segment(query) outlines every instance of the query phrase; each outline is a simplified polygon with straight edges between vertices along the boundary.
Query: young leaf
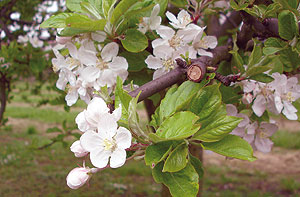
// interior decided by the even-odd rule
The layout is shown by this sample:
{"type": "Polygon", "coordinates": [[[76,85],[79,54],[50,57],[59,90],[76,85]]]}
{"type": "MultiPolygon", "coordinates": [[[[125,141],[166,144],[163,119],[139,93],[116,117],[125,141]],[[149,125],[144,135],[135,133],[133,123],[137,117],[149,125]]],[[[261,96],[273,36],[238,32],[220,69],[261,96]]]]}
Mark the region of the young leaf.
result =
{"type": "Polygon", "coordinates": [[[297,18],[294,13],[287,10],[285,10],[281,12],[280,13],[278,16],[278,24],[279,34],[281,38],[288,40],[292,40],[295,36],[299,35],[298,22],[297,18]]]}
{"type": "Polygon", "coordinates": [[[200,125],[195,123],[199,118],[199,117],[191,112],[187,111],[181,111],[183,112],[178,112],[173,115],[165,120],[158,129],[156,133],[154,134],[160,138],[165,141],[170,140],[180,140],[189,137],[194,134],[200,129],[200,125]]]}
{"type": "Polygon", "coordinates": [[[138,2],[135,0],[122,0],[115,8],[112,14],[111,20],[110,21],[112,25],[116,25],[119,20],[122,19],[122,15],[124,15],[130,8],[131,7],[136,3],[138,2]]]}
{"type": "Polygon", "coordinates": [[[140,52],[147,48],[148,46],[148,40],[146,36],[142,33],[136,29],[128,29],[125,33],[125,39],[121,40],[123,46],[127,51],[135,53],[140,52]]]}
{"type": "Polygon", "coordinates": [[[120,120],[118,121],[120,122],[127,125],[128,124],[128,120],[129,112],[128,113],[129,104],[132,99],[132,98],[123,88],[123,83],[121,78],[119,77],[117,77],[117,82],[115,92],[115,108],[118,108],[121,103],[122,109],[122,115],[120,120]]]}
{"type": "Polygon", "coordinates": [[[83,12],[80,5],[81,2],[88,2],[88,0],[66,0],[66,5],[68,9],[74,12],[78,12],[81,13],[83,12]]]}
{"type": "Polygon", "coordinates": [[[71,16],[66,19],[66,25],[69,27],[78,29],[82,30],[93,31],[104,30],[105,24],[106,26],[106,21],[105,19],[93,20],[88,17],[84,15],[81,15],[77,14],[72,16],[71,16]]]}
{"type": "Polygon", "coordinates": [[[161,162],[152,170],[152,174],[154,179],[157,183],[162,183],[168,187],[172,196],[176,197],[189,196],[196,196],[198,192],[199,186],[198,181],[199,183],[199,178],[197,173],[192,164],[188,163],[186,167],[183,169],[177,172],[162,172],[163,166],[163,162],[161,162]]]}
{"type": "Polygon", "coordinates": [[[248,143],[248,142],[242,139],[238,136],[232,135],[228,135],[221,140],[216,142],[208,143],[202,143],[204,149],[212,151],[225,156],[239,159],[251,161],[255,161],[256,159],[253,155],[253,151],[252,147],[248,143]]]}
{"type": "Polygon", "coordinates": [[[81,8],[84,12],[89,14],[97,19],[102,19],[101,15],[103,14],[100,11],[99,13],[99,9],[97,9],[94,5],[89,2],[82,2],[80,3],[81,7],[81,8]]]}
{"type": "Polygon", "coordinates": [[[67,26],[65,21],[66,21],[67,18],[74,15],[73,13],[59,13],[61,14],[53,15],[48,19],[43,22],[40,26],[42,28],[63,28],[67,26]]]}
{"type": "Polygon", "coordinates": [[[177,146],[170,154],[166,160],[164,164],[164,166],[162,172],[176,172],[181,170],[186,167],[186,166],[188,162],[187,155],[188,157],[188,146],[184,141],[183,143],[177,146]]]}
{"type": "Polygon", "coordinates": [[[105,17],[106,18],[107,18],[110,10],[115,4],[116,2],[116,0],[104,0],[106,1],[102,1],[102,11],[105,17]]]}
{"type": "Polygon", "coordinates": [[[204,172],[203,167],[201,162],[198,158],[193,156],[194,155],[189,154],[190,161],[193,166],[197,172],[200,180],[203,176],[204,174],[204,172]]]}
{"type": "Polygon", "coordinates": [[[69,37],[67,36],[72,36],[80,34],[90,32],[87,30],[78,29],[76,28],[67,27],[63,29],[59,34],[59,36],[65,36],[69,37]]]}

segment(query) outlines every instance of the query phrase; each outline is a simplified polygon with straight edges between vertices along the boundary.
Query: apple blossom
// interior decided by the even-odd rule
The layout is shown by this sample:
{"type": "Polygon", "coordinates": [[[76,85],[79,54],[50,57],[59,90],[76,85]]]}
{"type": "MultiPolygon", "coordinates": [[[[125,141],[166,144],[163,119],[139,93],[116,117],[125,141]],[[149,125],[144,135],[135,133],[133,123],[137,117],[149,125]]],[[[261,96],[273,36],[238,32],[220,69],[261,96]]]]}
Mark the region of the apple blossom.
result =
{"type": "Polygon", "coordinates": [[[157,30],[159,27],[161,23],[161,18],[162,17],[158,16],[160,9],[160,8],[159,4],[158,4],[154,6],[152,11],[150,17],[143,17],[141,21],[138,25],[138,30],[141,32],[145,34],[148,30],[157,30]]]}
{"type": "Polygon", "coordinates": [[[90,170],[91,172],[91,169],[87,167],[77,167],[70,171],[66,179],[67,183],[68,186],[72,189],[77,189],[82,186],[90,179],[91,175],[90,170]]]}
{"type": "Polygon", "coordinates": [[[125,163],[126,159],[126,153],[125,149],[129,148],[131,144],[131,134],[126,128],[122,127],[117,128],[114,120],[111,116],[107,116],[102,118],[101,124],[99,124],[98,129],[98,133],[90,130],[85,132],[80,139],[81,144],[84,149],[90,152],[90,158],[91,162],[95,167],[102,168],[106,166],[109,162],[110,168],[116,168],[120,167],[125,163]]]}
{"type": "Polygon", "coordinates": [[[174,28],[179,29],[184,29],[188,24],[192,22],[191,16],[190,15],[187,11],[183,10],[181,10],[178,14],[177,19],[172,13],[168,11],[166,13],[167,18],[171,21],[170,23],[174,28]]]}

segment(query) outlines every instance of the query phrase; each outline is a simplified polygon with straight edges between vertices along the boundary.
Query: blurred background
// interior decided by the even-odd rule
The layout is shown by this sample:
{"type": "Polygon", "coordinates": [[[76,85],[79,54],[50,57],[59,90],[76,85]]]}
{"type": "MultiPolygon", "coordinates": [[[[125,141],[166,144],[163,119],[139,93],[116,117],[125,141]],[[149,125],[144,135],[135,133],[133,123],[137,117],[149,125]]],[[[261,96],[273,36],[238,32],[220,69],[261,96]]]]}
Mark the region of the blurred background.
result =
{"type": "MultiPolygon", "coordinates": [[[[75,118],[86,106],[85,102],[79,101],[71,108],[65,105],[65,92],[58,90],[55,86],[57,75],[52,71],[51,58],[54,56],[50,48],[55,47],[55,30],[45,30],[39,28],[39,24],[50,16],[51,14],[65,10],[65,2],[61,0],[44,1],[40,0],[0,0],[0,9],[1,46],[0,55],[0,119],[1,123],[0,132],[0,196],[161,196],[162,185],[154,183],[151,174],[151,169],[145,166],[143,161],[131,161],[119,169],[107,169],[93,176],[89,184],[77,190],[71,190],[66,184],[66,177],[69,171],[74,168],[75,164],[82,165],[81,160],[74,157],[69,147],[80,135],[75,123],[75,118]]],[[[280,129],[272,138],[274,145],[272,152],[268,154],[254,153],[258,160],[254,162],[241,161],[234,159],[228,159],[210,152],[204,152],[204,163],[205,173],[203,183],[203,196],[300,196],[300,123],[292,122],[283,118],[278,120],[280,129]]],[[[143,103],[139,103],[139,110],[140,119],[145,122],[147,118],[143,103]]]]}

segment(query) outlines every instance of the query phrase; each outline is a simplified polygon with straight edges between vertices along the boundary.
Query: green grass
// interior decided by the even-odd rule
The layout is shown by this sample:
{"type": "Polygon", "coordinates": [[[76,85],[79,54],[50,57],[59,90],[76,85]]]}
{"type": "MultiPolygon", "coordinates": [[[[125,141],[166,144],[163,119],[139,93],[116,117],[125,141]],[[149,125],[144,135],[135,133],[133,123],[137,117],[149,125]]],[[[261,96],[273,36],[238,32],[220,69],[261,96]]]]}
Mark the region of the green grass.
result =
{"type": "Polygon", "coordinates": [[[73,111],[69,112],[61,111],[55,111],[51,109],[41,109],[34,107],[22,107],[8,106],[6,109],[5,116],[8,117],[19,118],[23,118],[41,121],[47,123],[60,123],[64,120],[66,120],[70,123],[74,123],[76,117],[80,111],[73,111]]]}
{"type": "Polygon", "coordinates": [[[300,132],[295,132],[281,131],[277,131],[271,138],[274,143],[275,146],[284,148],[289,149],[300,149],[300,132]]]}

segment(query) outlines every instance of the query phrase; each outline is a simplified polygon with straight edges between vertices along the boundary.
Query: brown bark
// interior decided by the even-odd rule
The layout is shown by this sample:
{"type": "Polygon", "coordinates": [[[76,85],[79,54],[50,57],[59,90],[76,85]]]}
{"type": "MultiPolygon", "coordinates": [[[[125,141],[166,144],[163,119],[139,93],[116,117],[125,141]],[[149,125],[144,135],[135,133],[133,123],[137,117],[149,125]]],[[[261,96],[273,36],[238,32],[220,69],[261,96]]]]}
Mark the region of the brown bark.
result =
{"type": "Polygon", "coordinates": [[[1,104],[0,111],[0,122],[1,126],[3,122],[3,118],[6,106],[7,99],[6,92],[6,84],[5,80],[1,79],[0,84],[0,100],[1,104]]]}

